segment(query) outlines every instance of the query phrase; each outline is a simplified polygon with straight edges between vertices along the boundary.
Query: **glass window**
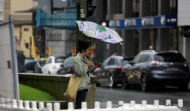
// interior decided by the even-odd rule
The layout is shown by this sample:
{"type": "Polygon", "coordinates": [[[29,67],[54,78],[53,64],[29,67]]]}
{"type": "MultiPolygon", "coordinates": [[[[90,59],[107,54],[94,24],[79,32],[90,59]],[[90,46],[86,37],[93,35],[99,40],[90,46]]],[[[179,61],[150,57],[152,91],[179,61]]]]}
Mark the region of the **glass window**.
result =
{"type": "Polygon", "coordinates": [[[151,15],[157,15],[157,10],[158,6],[157,8],[158,4],[158,0],[153,0],[149,1],[151,2],[150,8],[151,8],[150,12],[151,10],[151,15]]]}
{"type": "Polygon", "coordinates": [[[63,63],[65,60],[66,59],[62,57],[58,57],[55,59],[55,63],[63,63]]]}
{"type": "Polygon", "coordinates": [[[49,58],[46,63],[47,64],[51,63],[52,62],[52,58],[49,58]]]}
{"type": "Polygon", "coordinates": [[[111,58],[108,63],[108,65],[117,65],[118,64],[118,60],[114,58],[111,58]]]}
{"type": "Polygon", "coordinates": [[[101,66],[104,66],[102,67],[106,66],[109,60],[109,58],[105,60],[101,66]]]}
{"type": "Polygon", "coordinates": [[[184,57],[180,54],[170,53],[165,53],[161,54],[158,54],[155,56],[155,60],[161,62],[185,62],[185,61],[184,57]]]}
{"type": "Polygon", "coordinates": [[[139,16],[139,0],[133,0],[133,12],[135,16],[139,16]]]}
{"type": "Polygon", "coordinates": [[[170,0],[170,11],[171,9],[170,13],[175,14],[177,13],[177,0],[170,0]]]}
{"type": "Polygon", "coordinates": [[[28,63],[30,63],[34,62],[34,58],[26,58],[25,60],[25,64],[28,63]]]}
{"type": "Polygon", "coordinates": [[[150,55],[144,54],[145,55],[141,55],[139,62],[139,63],[144,62],[146,62],[150,57],[150,55]]]}
{"type": "Polygon", "coordinates": [[[121,65],[124,66],[130,62],[127,60],[123,60],[121,65]]]}
{"type": "Polygon", "coordinates": [[[138,63],[140,58],[140,54],[139,54],[136,56],[135,57],[132,62],[134,63],[138,63]]]}
{"type": "Polygon", "coordinates": [[[123,0],[120,0],[119,7],[120,7],[119,12],[120,13],[122,13],[122,9],[123,5],[122,7],[123,3],[123,0]]]}

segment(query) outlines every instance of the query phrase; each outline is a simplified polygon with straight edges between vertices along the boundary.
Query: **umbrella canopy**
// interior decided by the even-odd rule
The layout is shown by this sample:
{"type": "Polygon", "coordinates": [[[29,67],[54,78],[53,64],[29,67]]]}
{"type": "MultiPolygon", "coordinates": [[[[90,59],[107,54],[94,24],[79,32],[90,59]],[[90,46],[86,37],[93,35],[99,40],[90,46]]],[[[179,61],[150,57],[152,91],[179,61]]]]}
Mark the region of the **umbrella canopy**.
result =
{"type": "Polygon", "coordinates": [[[123,42],[123,40],[115,30],[111,29],[95,23],[94,22],[86,21],[76,21],[78,25],[80,31],[84,33],[87,36],[94,38],[100,39],[105,42],[114,43],[119,43],[120,41],[120,44],[122,40],[123,42]]]}

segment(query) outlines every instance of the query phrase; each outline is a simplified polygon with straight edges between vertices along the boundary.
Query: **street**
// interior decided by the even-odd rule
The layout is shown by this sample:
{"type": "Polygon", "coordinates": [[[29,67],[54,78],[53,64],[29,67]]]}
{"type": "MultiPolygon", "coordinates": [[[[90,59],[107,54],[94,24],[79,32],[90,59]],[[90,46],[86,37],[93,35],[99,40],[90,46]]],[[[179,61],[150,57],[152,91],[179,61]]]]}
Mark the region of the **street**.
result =
{"type": "Polygon", "coordinates": [[[135,100],[136,102],[136,104],[141,104],[142,99],[143,100],[147,100],[147,104],[153,104],[154,99],[155,100],[159,100],[159,104],[161,105],[165,105],[165,103],[166,99],[170,99],[172,104],[173,105],[177,104],[177,100],[179,99],[183,99],[184,105],[184,107],[190,110],[190,95],[189,91],[187,92],[181,92],[174,88],[169,88],[162,91],[144,92],[141,91],[137,89],[134,89],[124,90],[120,88],[115,88],[101,87],[97,87],[96,92],[96,100],[101,102],[101,107],[106,107],[106,102],[108,101],[112,101],[112,105],[113,107],[117,107],[118,105],[118,101],[124,101],[124,103],[128,103],[132,100],[135,100]]]}

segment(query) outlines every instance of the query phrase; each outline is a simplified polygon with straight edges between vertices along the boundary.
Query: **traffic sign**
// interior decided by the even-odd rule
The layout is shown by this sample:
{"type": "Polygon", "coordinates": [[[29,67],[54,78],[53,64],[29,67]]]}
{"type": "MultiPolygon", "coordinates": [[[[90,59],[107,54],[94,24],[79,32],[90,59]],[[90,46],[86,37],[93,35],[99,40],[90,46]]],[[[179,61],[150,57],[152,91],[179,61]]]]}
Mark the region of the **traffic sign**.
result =
{"type": "Polygon", "coordinates": [[[87,17],[92,16],[92,15],[94,12],[96,8],[96,6],[87,6],[87,17]]]}

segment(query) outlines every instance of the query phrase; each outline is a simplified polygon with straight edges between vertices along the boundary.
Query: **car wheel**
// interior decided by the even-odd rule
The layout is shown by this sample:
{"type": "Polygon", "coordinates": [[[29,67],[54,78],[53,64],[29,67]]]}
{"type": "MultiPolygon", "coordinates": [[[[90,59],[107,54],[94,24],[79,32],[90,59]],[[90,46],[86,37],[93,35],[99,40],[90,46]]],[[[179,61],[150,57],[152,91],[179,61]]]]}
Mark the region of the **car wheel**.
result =
{"type": "Polygon", "coordinates": [[[147,82],[146,77],[147,76],[143,75],[141,81],[141,90],[144,91],[148,91],[149,90],[147,82]]]}
{"type": "Polygon", "coordinates": [[[113,76],[111,74],[109,77],[109,86],[110,88],[114,88],[116,86],[114,82],[113,76]]]}
{"type": "Polygon", "coordinates": [[[123,75],[122,80],[122,89],[128,89],[130,86],[127,81],[127,80],[123,75]]]}
{"type": "Polygon", "coordinates": [[[179,90],[182,91],[188,91],[188,83],[184,84],[180,86],[179,85],[179,90]]]}
{"type": "Polygon", "coordinates": [[[97,82],[96,85],[98,87],[102,86],[101,85],[101,84],[97,82]]]}

